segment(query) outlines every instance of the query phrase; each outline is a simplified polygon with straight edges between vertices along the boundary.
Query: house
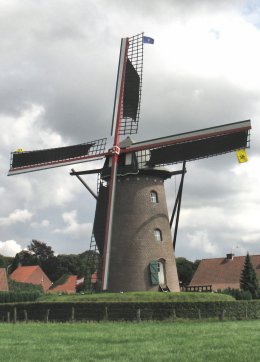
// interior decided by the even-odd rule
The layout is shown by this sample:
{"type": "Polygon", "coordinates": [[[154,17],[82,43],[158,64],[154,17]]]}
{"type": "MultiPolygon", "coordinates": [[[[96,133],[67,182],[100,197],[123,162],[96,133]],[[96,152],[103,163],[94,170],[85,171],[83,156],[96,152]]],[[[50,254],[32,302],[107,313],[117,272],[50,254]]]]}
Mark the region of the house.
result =
{"type": "Polygon", "coordinates": [[[9,291],[8,282],[7,278],[6,269],[4,268],[0,268],[0,291],[9,291]]]}
{"type": "Polygon", "coordinates": [[[58,285],[55,287],[47,291],[50,293],[65,293],[72,294],[76,293],[77,281],[77,276],[75,275],[70,275],[63,284],[58,285]]]}
{"type": "MultiPolygon", "coordinates": [[[[211,285],[213,291],[222,290],[228,288],[240,289],[240,279],[241,273],[244,267],[245,256],[234,256],[234,254],[227,254],[225,258],[202,259],[188,287],[202,286],[211,285]]],[[[259,281],[260,279],[260,255],[251,255],[250,258],[257,275],[259,281]]]]}
{"type": "Polygon", "coordinates": [[[45,292],[51,287],[52,283],[45,273],[43,271],[40,266],[36,265],[32,266],[18,266],[16,270],[10,275],[10,279],[11,279],[18,282],[24,283],[28,283],[36,285],[41,285],[43,289],[44,293],[45,292]]]}

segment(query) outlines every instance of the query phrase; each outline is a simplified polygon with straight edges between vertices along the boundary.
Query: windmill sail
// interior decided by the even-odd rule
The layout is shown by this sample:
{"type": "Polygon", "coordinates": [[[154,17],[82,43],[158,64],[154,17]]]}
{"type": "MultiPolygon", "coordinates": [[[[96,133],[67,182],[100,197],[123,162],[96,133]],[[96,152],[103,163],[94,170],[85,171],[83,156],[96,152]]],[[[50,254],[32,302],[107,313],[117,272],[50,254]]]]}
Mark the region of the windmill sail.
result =
{"type": "Polygon", "coordinates": [[[150,167],[176,163],[209,157],[238,150],[239,149],[249,147],[249,131],[251,127],[251,123],[249,120],[205,129],[192,132],[184,133],[137,143],[133,144],[127,149],[121,152],[129,152],[138,151],[138,160],[141,167],[146,165],[150,167]]]}
{"type": "Polygon", "coordinates": [[[134,122],[135,120],[136,123],[139,100],[140,77],[138,73],[134,67],[129,59],[127,59],[126,65],[125,84],[124,88],[123,107],[123,118],[131,118],[134,122]]]}
{"type": "Polygon", "coordinates": [[[106,220],[107,216],[108,198],[108,187],[103,185],[101,182],[99,189],[99,193],[97,201],[95,216],[93,228],[93,231],[98,249],[101,256],[103,256],[104,247],[105,233],[106,220]]]}
{"type": "Polygon", "coordinates": [[[147,164],[150,166],[164,164],[168,164],[181,162],[204,158],[216,155],[233,151],[245,146],[247,143],[247,136],[245,132],[237,132],[232,134],[217,136],[204,139],[196,140],[175,145],[151,150],[151,157],[147,164]]]}
{"type": "Polygon", "coordinates": [[[84,162],[95,159],[104,155],[104,151],[106,144],[106,138],[86,143],[71,146],[32,151],[22,152],[13,152],[11,155],[11,166],[8,175],[11,175],[29,172],[68,165],[77,163],[84,162]]]}
{"type": "Polygon", "coordinates": [[[138,130],[141,97],[142,85],[143,61],[143,32],[127,39],[127,49],[124,48],[123,43],[121,43],[116,90],[115,95],[113,116],[112,119],[111,135],[114,135],[115,131],[114,127],[117,121],[117,117],[121,116],[119,131],[119,135],[136,134],[138,130]],[[119,103],[121,103],[120,108],[120,114],[117,113],[119,103]],[[121,87],[122,81],[124,85],[123,90],[121,87]],[[122,56],[122,54],[126,56],[126,60],[122,56]],[[123,69],[124,65],[126,69],[123,69]]]}

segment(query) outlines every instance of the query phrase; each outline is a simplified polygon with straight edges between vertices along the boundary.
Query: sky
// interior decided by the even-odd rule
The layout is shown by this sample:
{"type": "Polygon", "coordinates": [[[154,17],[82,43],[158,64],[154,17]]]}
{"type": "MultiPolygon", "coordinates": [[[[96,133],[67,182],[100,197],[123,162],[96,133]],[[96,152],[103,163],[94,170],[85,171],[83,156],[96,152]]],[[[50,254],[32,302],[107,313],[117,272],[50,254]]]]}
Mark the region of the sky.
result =
{"type": "MultiPolygon", "coordinates": [[[[154,45],[145,45],[142,100],[139,133],[132,138],[139,141],[250,119],[252,123],[251,146],[248,151],[249,163],[238,164],[235,153],[187,163],[176,251],[176,256],[183,256],[191,260],[224,256],[232,251],[237,255],[260,254],[260,70],[260,6],[258,1],[226,0],[153,0],[111,1],[99,0],[0,0],[0,236],[0,254],[12,256],[28,246],[33,238],[51,245],[55,253],[80,253],[88,249],[90,240],[95,209],[95,200],[75,177],[69,175],[71,167],[66,167],[7,177],[10,164],[10,152],[20,148],[27,150],[50,148],[81,143],[105,137],[111,144],[110,131],[120,43],[121,38],[144,32],[155,40],[154,45]]],[[[179,175],[165,183],[169,214],[173,207],[179,181],[179,175]]],[[[75,170],[81,170],[102,167],[102,161],[74,165],[75,170]]],[[[86,180],[92,188],[96,188],[96,176],[88,176],[86,180]]],[[[174,165],[173,170],[181,168],[174,165]]]]}

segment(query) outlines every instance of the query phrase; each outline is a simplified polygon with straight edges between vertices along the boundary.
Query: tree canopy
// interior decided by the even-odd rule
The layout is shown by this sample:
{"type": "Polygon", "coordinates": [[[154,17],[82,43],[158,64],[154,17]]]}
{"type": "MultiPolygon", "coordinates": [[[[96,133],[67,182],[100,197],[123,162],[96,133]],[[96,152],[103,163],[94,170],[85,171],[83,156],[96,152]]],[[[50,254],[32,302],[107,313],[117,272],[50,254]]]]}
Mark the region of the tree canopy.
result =
{"type": "Polygon", "coordinates": [[[48,259],[48,258],[52,258],[54,256],[54,252],[51,247],[52,246],[48,246],[46,243],[36,240],[33,239],[31,243],[31,244],[28,245],[28,250],[38,258],[41,262],[48,259]]]}
{"type": "Polygon", "coordinates": [[[16,254],[13,260],[10,270],[11,274],[19,265],[26,266],[35,265],[39,265],[39,262],[35,256],[35,255],[26,250],[22,250],[22,251],[16,254]]]}
{"type": "Polygon", "coordinates": [[[196,260],[195,262],[190,261],[183,257],[180,257],[176,258],[176,264],[179,280],[182,286],[188,286],[199,264],[200,260],[196,260]]]}
{"type": "Polygon", "coordinates": [[[0,254],[0,268],[5,268],[9,267],[12,263],[13,261],[13,257],[10,257],[4,256],[0,254]]]}

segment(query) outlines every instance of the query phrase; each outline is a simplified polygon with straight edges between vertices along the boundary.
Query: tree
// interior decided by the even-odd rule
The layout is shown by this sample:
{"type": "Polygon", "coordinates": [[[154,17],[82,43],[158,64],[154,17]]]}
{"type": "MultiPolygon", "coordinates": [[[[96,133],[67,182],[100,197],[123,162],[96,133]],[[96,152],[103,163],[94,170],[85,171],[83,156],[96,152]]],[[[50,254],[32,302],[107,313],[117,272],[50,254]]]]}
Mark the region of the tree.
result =
{"type": "Polygon", "coordinates": [[[47,244],[43,242],[35,240],[32,240],[31,244],[29,245],[28,246],[28,250],[36,256],[41,262],[53,257],[54,257],[54,252],[50,246],[47,246],[47,244]]]}
{"type": "Polygon", "coordinates": [[[12,263],[14,258],[12,257],[2,256],[4,255],[0,254],[0,268],[8,268],[12,263]]]}
{"type": "Polygon", "coordinates": [[[60,276],[61,275],[57,275],[58,263],[57,257],[54,255],[54,251],[52,249],[50,245],[49,247],[46,243],[33,239],[30,245],[28,245],[28,249],[31,254],[33,254],[36,259],[37,259],[38,263],[51,281],[53,281],[57,280],[60,276]]]}
{"type": "Polygon", "coordinates": [[[52,282],[56,281],[59,277],[59,275],[57,276],[58,265],[58,261],[57,257],[53,255],[53,256],[48,257],[47,259],[41,260],[41,267],[45,273],[52,282]]]}
{"type": "Polygon", "coordinates": [[[190,261],[183,257],[178,257],[180,258],[176,258],[176,263],[179,281],[180,281],[182,286],[188,286],[197,268],[200,261],[198,260],[197,260],[194,262],[190,261]]]}
{"type": "Polygon", "coordinates": [[[241,290],[250,292],[253,298],[257,298],[258,297],[258,293],[259,287],[257,278],[256,273],[250,259],[249,253],[248,252],[245,258],[244,267],[241,273],[240,282],[240,286],[241,290]]]}
{"type": "Polygon", "coordinates": [[[28,245],[28,250],[23,250],[19,253],[17,253],[12,263],[11,272],[15,270],[20,264],[22,266],[39,265],[52,282],[56,276],[57,262],[57,257],[53,255],[55,254],[51,247],[46,244],[46,243],[35,240],[31,240],[33,241],[28,245]]]}
{"type": "Polygon", "coordinates": [[[12,265],[10,269],[10,273],[12,273],[19,265],[23,266],[38,265],[39,265],[39,261],[37,259],[35,255],[26,250],[22,250],[22,251],[16,254],[13,260],[12,265]]]}
{"type": "Polygon", "coordinates": [[[80,275],[80,271],[81,265],[79,258],[79,256],[74,254],[64,255],[65,254],[61,254],[57,256],[58,262],[58,264],[61,275],[59,277],[63,274],[69,274],[76,275],[80,275]]]}

